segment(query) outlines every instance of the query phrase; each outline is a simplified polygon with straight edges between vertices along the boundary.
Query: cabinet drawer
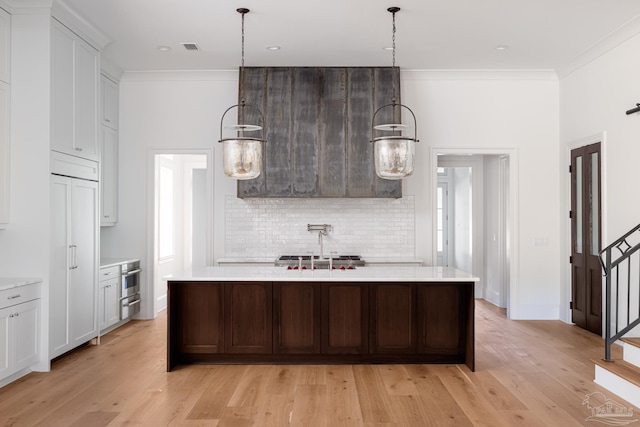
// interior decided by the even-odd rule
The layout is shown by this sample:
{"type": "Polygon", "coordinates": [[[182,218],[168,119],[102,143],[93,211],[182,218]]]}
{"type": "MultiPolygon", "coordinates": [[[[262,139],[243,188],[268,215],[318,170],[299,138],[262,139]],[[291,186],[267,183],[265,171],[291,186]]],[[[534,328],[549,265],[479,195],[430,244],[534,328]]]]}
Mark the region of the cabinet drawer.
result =
{"type": "Polygon", "coordinates": [[[27,285],[0,291],[0,309],[23,303],[32,300],[40,298],[40,283],[27,285]]]}
{"type": "Polygon", "coordinates": [[[121,273],[120,272],[120,268],[122,268],[118,265],[116,266],[101,268],[99,272],[99,281],[103,281],[108,280],[119,277],[121,273]]]}

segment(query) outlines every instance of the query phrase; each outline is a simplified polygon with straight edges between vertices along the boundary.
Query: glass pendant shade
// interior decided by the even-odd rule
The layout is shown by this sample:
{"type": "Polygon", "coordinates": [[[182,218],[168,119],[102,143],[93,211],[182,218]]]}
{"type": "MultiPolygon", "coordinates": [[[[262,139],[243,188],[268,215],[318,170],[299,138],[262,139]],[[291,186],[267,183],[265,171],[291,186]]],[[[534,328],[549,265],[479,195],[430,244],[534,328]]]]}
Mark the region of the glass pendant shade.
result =
{"type": "Polygon", "coordinates": [[[399,136],[392,136],[388,137],[378,138],[374,141],[374,148],[375,170],[377,175],[382,178],[391,180],[400,179],[412,175],[414,169],[415,139],[406,138],[399,136]]]}
{"type": "Polygon", "coordinates": [[[252,138],[238,138],[236,139],[227,139],[222,141],[223,145],[223,169],[226,176],[240,180],[245,180],[257,178],[261,173],[262,145],[261,140],[252,138]]]}
{"type": "Polygon", "coordinates": [[[229,111],[235,108],[239,108],[239,120],[245,116],[245,110],[253,110],[256,115],[260,118],[259,123],[263,123],[264,119],[260,110],[248,104],[242,100],[241,104],[236,105],[227,109],[223,115],[220,126],[221,130],[221,137],[219,142],[223,144],[223,170],[226,176],[240,180],[245,180],[257,178],[261,174],[262,166],[262,144],[265,138],[251,137],[244,136],[246,132],[263,131],[262,125],[257,125],[237,124],[229,126],[224,126],[224,118],[229,111]],[[222,129],[234,129],[236,136],[223,137],[222,129]]]}

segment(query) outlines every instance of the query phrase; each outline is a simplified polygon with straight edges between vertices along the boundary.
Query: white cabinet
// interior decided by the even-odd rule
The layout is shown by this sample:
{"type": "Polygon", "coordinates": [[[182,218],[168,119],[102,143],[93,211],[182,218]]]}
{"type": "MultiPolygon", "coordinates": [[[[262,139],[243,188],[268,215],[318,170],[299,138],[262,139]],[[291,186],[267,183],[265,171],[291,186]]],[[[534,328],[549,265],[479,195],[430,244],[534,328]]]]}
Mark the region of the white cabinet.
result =
{"type": "Polygon", "coordinates": [[[9,222],[10,210],[10,131],[9,127],[10,121],[10,88],[7,83],[0,81],[0,229],[6,227],[9,222]]]}
{"type": "Polygon", "coordinates": [[[98,262],[97,258],[98,214],[98,182],[51,174],[50,198],[51,202],[51,228],[50,305],[50,358],[54,358],[96,337],[98,332],[97,317],[97,284],[98,262]]]}
{"type": "Polygon", "coordinates": [[[0,8],[0,80],[10,84],[10,37],[11,33],[10,16],[7,12],[0,8]]]}
{"type": "Polygon", "coordinates": [[[120,266],[109,267],[101,268],[99,276],[100,278],[99,324],[99,328],[102,332],[120,321],[119,303],[121,291],[120,272],[120,266]]]}
{"type": "Polygon", "coordinates": [[[8,290],[0,291],[0,380],[29,367],[39,361],[40,355],[40,292],[39,283],[8,290]]]}
{"type": "Polygon", "coordinates": [[[98,144],[98,97],[99,75],[99,55],[98,51],[56,20],[52,20],[52,49],[51,130],[51,149],[57,151],[97,161],[99,157],[98,144]]]}
{"type": "Polygon", "coordinates": [[[10,204],[10,99],[10,34],[11,36],[10,15],[5,11],[0,8],[0,229],[5,228],[9,224],[10,204]]]}
{"type": "Polygon", "coordinates": [[[118,219],[118,135],[116,131],[105,126],[101,126],[101,177],[100,181],[101,193],[101,211],[100,226],[111,226],[116,224],[118,219]]]}
{"type": "Polygon", "coordinates": [[[115,130],[118,130],[118,110],[119,106],[118,99],[118,84],[102,74],[101,79],[101,103],[102,109],[101,120],[101,124],[115,130]]]}

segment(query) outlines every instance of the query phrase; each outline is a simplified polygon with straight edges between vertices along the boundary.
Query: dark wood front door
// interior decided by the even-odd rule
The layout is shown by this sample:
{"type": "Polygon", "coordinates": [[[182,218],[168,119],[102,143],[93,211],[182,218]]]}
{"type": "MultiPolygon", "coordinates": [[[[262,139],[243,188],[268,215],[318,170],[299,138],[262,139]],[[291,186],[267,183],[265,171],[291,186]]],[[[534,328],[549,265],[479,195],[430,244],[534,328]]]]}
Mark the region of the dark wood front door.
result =
{"type": "Polygon", "coordinates": [[[572,321],[578,326],[600,335],[602,330],[602,275],[598,254],[601,248],[601,165],[600,142],[571,150],[571,231],[572,251],[571,255],[572,299],[572,321]]]}

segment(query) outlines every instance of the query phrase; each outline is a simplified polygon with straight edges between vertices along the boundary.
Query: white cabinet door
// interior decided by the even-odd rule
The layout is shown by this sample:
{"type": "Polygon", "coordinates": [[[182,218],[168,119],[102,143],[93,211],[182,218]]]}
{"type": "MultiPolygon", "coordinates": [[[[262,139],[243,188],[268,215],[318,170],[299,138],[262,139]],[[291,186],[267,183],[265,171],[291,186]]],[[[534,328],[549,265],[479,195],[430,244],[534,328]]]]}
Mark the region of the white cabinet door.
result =
{"type": "Polygon", "coordinates": [[[96,182],[52,175],[51,180],[51,238],[52,244],[50,290],[50,358],[56,357],[97,336],[97,223],[98,191],[96,182]]]}
{"type": "Polygon", "coordinates": [[[120,318],[119,311],[119,294],[120,281],[118,277],[113,278],[100,283],[101,292],[100,311],[100,330],[103,330],[119,322],[120,318]]]}
{"type": "Polygon", "coordinates": [[[75,154],[73,149],[74,129],[73,119],[74,115],[74,68],[73,64],[74,58],[74,35],[62,25],[53,25],[52,34],[52,64],[51,101],[52,105],[51,112],[51,148],[55,150],[69,154],[75,154]]]}
{"type": "Polygon", "coordinates": [[[0,8],[0,80],[10,84],[10,41],[11,27],[10,22],[11,17],[7,12],[0,8]]]}
{"type": "Polygon", "coordinates": [[[105,76],[101,76],[102,124],[115,130],[119,129],[118,128],[118,84],[105,76]]]}
{"type": "Polygon", "coordinates": [[[73,248],[69,247],[71,239],[70,221],[71,213],[71,178],[56,175],[52,175],[50,189],[51,211],[50,235],[51,241],[50,274],[50,287],[49,298],[50,302],[49,333],[49,340],[50,358],[56,357],[71,349],[71,336],[68,315],[70,310],[69,303],[69,275],[72,265],[71,256],[73,248]]]}
{"type": "Polygon", "coordinates": [[[0,309],[0,379],[10,375],[35,363],[39,360],[39,340],[40,300],[33,300],[28,302],[0,309]]]}
{"type": "Polygon", "coordinates": [[[10,88],[8,84],[0,81],[0,229],[5,227],[9,224],[10,208],[10,116],[10,88]]]}
{"type": "Polygon", "coordinates": [[[100,183],[101,187],[101,226],[111,226],[116,224],[118,220],[118,136],[117,132],[105,126],[101,126],[101,179],[100,183]]]}
{"type": "Polygon", "coordinates": [[[30,366],[38,361],[40,356],[40,338],[39,334],[40,314],[40,300],[35,300],[14,306],[15,315],[12,319],[14,335],[13,337],[14,359],[14,371],[18,371],[22,369],[30,366]]]}
{"type": "Polygon", "coordinates": [[[98,183],[92,181],[72,179],[72,197],[70,225],[71,229],[71,246],[73,246],[73,267],[70,271],[69,289],[70,303],[69,317],[71,325],[73,347],[80,345],[97,336],[97,320],[96,316],[97,300],[97,276],[98,266],[96,262],[96,231],[98,227],[98,217],[97,213],[98,201],[98,183]]]}
{"type": "Polygon", "coordinates": [[[74,150],[79,156],[92,159],[97,159],[99,155],[98,146],[98,101],[99,79],[99,60],[98,52],[88,44],[80,39],[75,39],[74,59],[75,67],[74,72],[75,76],[74,83],[75,93],[74,97],[75,103],[75,112],[74,119],[75,125],[74,150]]]}
{"type": "Polygon", "coordinates": [[[12,373],[11,347],[10,338],[11,340],[10,325],[10,321],[12,318],[12,307],[0,309],[0,378],[6,377],[12,373]]]}
{"type": "Polygon", "coordinates": [[[57,151],[93,160],[97,160],[99,156],[98,149],[98,96],[99,74],[99,56],[98,51],[57,21],[53,20],[52,37],[52,73],[51,96],[52,110],[51,133],[51,148],[57,151]]]}

